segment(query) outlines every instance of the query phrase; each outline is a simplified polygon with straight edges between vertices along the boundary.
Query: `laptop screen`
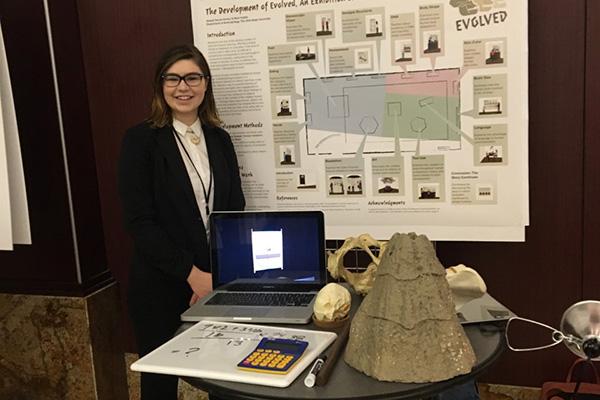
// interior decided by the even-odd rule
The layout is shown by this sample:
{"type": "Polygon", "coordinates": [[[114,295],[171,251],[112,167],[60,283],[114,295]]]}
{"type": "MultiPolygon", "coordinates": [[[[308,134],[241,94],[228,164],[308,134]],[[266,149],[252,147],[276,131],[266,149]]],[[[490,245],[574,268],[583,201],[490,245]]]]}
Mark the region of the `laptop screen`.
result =
{"type": "Polygon", "coordinates": [[[326,281],[324,219],[322,211],[274,211],[272,212],[214,212],[210,217],[211,262],[214,288],[233,282],[272,284],[282,284],[305,287],[321,287],[326,281]]]}

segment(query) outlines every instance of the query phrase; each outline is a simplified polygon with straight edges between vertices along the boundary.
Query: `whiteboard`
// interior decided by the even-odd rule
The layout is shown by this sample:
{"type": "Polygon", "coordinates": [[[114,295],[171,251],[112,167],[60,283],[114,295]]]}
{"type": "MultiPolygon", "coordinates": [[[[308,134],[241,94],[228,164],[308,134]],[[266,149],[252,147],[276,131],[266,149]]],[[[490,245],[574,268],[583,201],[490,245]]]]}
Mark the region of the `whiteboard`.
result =
{"type": "Polygon", "coordinates": [[[278,387],[287,387],[336,339],[337,334],[329,332],[256,325],[208,321],[204,319],[131,365],[133,371],[222,380],[278,387]],[[303,355],[286,375],[282,375],[245,371],[237,369],[237,364],[251,352],[264,337],[302,340],[310,342],[303,355]]]}

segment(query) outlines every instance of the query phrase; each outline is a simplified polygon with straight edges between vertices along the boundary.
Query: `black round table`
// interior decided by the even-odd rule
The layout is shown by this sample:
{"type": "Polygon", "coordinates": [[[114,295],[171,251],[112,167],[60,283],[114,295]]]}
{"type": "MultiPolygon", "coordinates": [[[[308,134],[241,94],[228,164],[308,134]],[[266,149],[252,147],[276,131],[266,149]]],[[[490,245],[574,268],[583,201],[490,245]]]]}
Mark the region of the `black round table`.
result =
{"type": "MultiPolygon", "coordinates": [[[[447,389],[452,386],[472,380],[492,364],[500,355],[506,347],[504,339],[504,324],[498,323],[465,325],[465,331],[475,352],[477,361],[471,372],[442,382],[416,384],[381,382],[358,371],[346,364],[342,354],[336,364],[326,385],[309,388],[304,385],[304,379],[308,372],[304,371],[288,388],[280,388],[209,379],[182,377],[186,382],[219,398],[235,400],[278,399],[284,400],[303,399],[356,400],[385,399],[414,399],[431,397],[438,393],[447,389]]],[[[305,329],[319,329],[312,324],[300,326],[296,325],[286,325],[284,326],[305,329]]],[[[351,315],[356,311],[361,300],[355,301],[354,294],[351,315]]]]}

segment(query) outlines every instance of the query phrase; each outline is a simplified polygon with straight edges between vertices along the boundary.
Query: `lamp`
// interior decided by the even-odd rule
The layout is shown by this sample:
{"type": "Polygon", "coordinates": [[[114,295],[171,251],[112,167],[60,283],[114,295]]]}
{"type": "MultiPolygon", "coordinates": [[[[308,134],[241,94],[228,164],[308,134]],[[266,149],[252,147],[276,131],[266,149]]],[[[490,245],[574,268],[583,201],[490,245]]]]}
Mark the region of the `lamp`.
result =
{"type": "Polygon", "coordinates": [[[565,345],[575,354],[579,357],[597,361],[600,360],[600,301],[589,300],[576,303],[569,307],[564,313],[561,320],[560,328],[564,336],[570,340],[564,340],[565,345]]]}
{"type": "Polygon", "coordinates": [[[562,342],[572,352],[579,357],[584,359],[596,361],[600,360],[600,301],[590,300],[586,300],[574,304],[567,309],[563,314],[560,324],[560,331],[554,328],[539,322],[519,317],[510,318],[507,323],[505,332],[506,342],[509,348],[514,351],[529,351],[538,350],[554,346],[562,342]],[[511,345],[509,339],[509,327],[514,320],[519,320],[544,327],[552,331],[552,344],[530,348],[516,348],[511,345]]]}

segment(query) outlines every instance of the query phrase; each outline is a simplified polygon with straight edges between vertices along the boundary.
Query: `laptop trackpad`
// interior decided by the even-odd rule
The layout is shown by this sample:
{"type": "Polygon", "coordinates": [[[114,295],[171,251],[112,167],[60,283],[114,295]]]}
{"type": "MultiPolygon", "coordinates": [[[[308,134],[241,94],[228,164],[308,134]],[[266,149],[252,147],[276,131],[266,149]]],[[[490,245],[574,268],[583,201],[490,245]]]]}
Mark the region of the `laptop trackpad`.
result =
{"type": "Polygon", "coordinates": [[[225,316],[230,317],[261,317],[266,315],[269,311],[268,309],[264,310],[250,307],[233,307],[225,313],[225,316]]]}

